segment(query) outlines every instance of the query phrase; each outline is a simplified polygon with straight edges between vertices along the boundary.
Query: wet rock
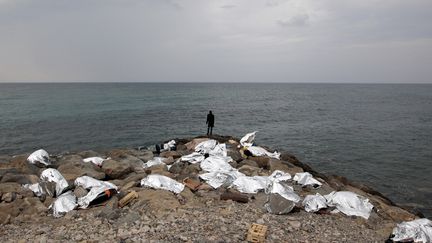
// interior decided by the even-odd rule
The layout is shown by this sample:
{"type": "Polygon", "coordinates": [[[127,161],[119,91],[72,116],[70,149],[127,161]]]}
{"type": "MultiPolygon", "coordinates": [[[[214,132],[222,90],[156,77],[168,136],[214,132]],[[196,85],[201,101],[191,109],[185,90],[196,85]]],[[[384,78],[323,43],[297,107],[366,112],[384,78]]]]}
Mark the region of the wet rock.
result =
{"type": "Polygon", "coordinates": [[[4,193],[1,198],[1,201],[8,203],[12,202],[16,199],[16,195],[17,196],[15,192],[6,192],[8,193],[4,193]]]}
{"type": "Polygon", "coordinates": [[[261,169],[260,168],[247,165],[245,165],[241,166],[238,170],[240,170],[238,171],[248,176],[257,176],[261,169]]]}
{"type": "Polygon", "coordinates": [[[266,210],[270,213],[275,214],[281,215],[282,214],[287,214],[292,211],[295,205],[295,203],[291,201],[284,198],[278,194],[270,194],[268,197],[268,201],[265,205],[266,210]]]}
{"type": "Polygon", "coordinates": [[[102,169],[108,177],[115,179],[122,178],[126,177],[131,171],[132,173],[132,169],[129,163],[113,160],[105,160],[103,164],[102,169]]]}

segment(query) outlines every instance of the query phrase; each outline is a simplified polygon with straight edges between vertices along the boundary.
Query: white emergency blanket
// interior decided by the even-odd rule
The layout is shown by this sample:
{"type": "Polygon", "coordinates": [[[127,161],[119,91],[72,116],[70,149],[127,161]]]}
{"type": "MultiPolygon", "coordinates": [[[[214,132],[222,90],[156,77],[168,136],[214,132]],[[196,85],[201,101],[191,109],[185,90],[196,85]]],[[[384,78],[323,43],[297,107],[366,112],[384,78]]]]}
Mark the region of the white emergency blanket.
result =
{"type": "Polygon", "coordinates": [[[257,131],[254,131],[254,132],[246,134],[245,136],[241,138],[240,142],[241,146],[245,147],[249,147],[253,145],[253,142],[255,138],[257,131]]]}
{"type": "Polygon", "coordinates": [[[39,183],[34,183],[36,184],[24,184],[23,187],[30,190],[38,197],[43,196],[41,195],[46,194],[45,190],[41,187],[39,183]]]}
{"type": "Polygon", "coordinates": [[[76,196],[71,193],[71,191],[68,191],[57,198],[57,199],[48,207],[53,209],[53,216],[57,218],[62,216],[68,212],[74,210],[77,206],[77,200],[76,196]]]}
{"type": "Polygon", "coordinates": [[[28,162],[32,164],[38,164],[38,163],[46,166],[51,165],[51,163],[49,159],[49,155],[46,150],[41,149],[32,153],[27,159],[28,162]]]}
{"type": "Polygon", "coordinates": [[[369,203],[369,199],[368,199],[353,192],[346,191],[342,191],[336,192],[334,191],[329,194],[324,196],[327,202],[327,205],[331,207],[336,207],[340,211],[345,214],[349,216],[353,215],[362,217],[368,219],[370,215],[373,205],[369,203]]]}
{"type": "Polygon", "coordinates": [[[201,174],[199,176],[200,178],[206,181],[207,184],[216,189],[222,186],[229,186],[238,178],[242,176],[244,176],[245,175],[237,171],[224,171],[226,172],[218,171],[214,171],[216,172],[212,172],[201,174]]]}
{"type": "Polygon", "coordinates": [[[212,156],[207,158],[202,162],[200,164],[201,169],[205,171],[212,172],[229,172],[235,170],[228,162],[230,162],[233,160],[229,157],[212,156]]]}
{"type": "Polygon", "coordinates": [[[197,152],[201,154],[210,154],[210,153],[216,146],[218,142],[215,140],[209,140],[199,143],[195,148],[195,152],[197,152]]]}
{"type": "Polygon", "coordinates": [[[316,212],[320,210],[320,209],[327,208],[327,204],[326,200],[321,194],[317,193],[314,195],[307,195],[304,199],[302,203],[306,212],[316,212]]]}
{"type": "Polygon", "coordinates": [[[163,146],[163,150],[170,150],[175,147],[176,143],[175,140],[173,140],[169,141],[170,142],[164,144],[163,146]]]}
{"type": "Polygon", "coordinates": [[[184,162],[188,162],[189,163],[194,164],[202,162],[205,158],[204,155],[201,154],[197,152],[194,152],[188,155],[185,155],[180,158],[180,161],[184,162]]]}
{"type": "Polygon", "coordinates": [[[168,177],[161,175],[151,174],[153,175],[148,175],[148,176],[141,180],[141,186],[150,187],[156,189],[161,189],[171,191],[178,194],[182,192],[184,188],[184,185],[168,177]]]}
{"type": "Polygon", "coordinates": [[[227,153],[226,144],[217,144],[213,149],[209,151],[209,156],[216,156],[223,157],[227,157],[227,153]]]}
{"type": "Polygon", "coordinates": [[[311,186],[315,187],[319,187],[323,184],[317,180],[308,172],[304,172],[302,173],[296,173],[292,180],[296,181],[299,184],[303,186],[311,185],[311,186]]]}
{"type": "Polygon", "coordinates": [[[246,149],[254,156],[266,156],[277,159],[280,159],[280,153],[276,151],[272,153],[261,147],[257,146],[251,146],[246,149]]]}
{"type": "MultiPolygon", "coordinates": [[[[51,168],[47,168],[49,169],[46,169],[41,173],[40,178],[43,181],[50,182],[54,182],[56,185],[56,196],[57,196],[61,195],[64,190],[65,189],[69,186],[67,181],[66,180],[58,170],[51,168]]],[[[37,187],[32,187],[35,188],[37,187]]]]}
{"type": "Polygon", "coordinates": [[[83,162],[87,163],[91,163],[90,162],[100,167],[101,167],[105,159],[104,159],[100,157],[91,157],[83,159],[83,162]]]}
{"type": "Polygon", "coordinates": [[[161,164],[165,164],[164,162],[165,158],[161,157],[154,157],[154,158],[150,160],[143,164],[143,168],[148,168],[152,166],[161,164]]]}
{"type": "Polygon", "coordinates": [[[288,200],[295,202],[299,202],[300,198],[294,191],[292,187],[284,184],[283,182],[290,180],[291,176],[287,173],[277,170],[269,176],[256,176],[250,177],[246,176],[238,177],[232,184],[232,186],[242,193],[256,193],[260,191],[264,190],[267,194],[274,193],[278,194],[288,200]]]}
{"type": "Polygon", "coordinates": [[[236,179],[232,184],[232,186],[242,193],[258,193],[259,191],[263,191],[268,188],[269,181],[267,176],[255,176],[251,177],[247,176],[243,176],[236,179]]]}
{"type": "Polygon", "coordinates": [[[407,222],[403,222],[399,224],[393,229],[392,233],[393,237],[391,239],[395,242],[399,242],[399,241],[403,242],[407,241],[407,242],[411,241],[418,242],[432,242],[432,221],[423,217],[422,219],[419,219],[407,222]]]}
{"type": "Polygon", "coordinates": [[[96,199],[98,195],[106,191],[111,189],[118,190],[117,186],[109,182],[101,181],[88,176],[81,176],[76,179],[74,183],[76,187],[80,186],[86,189],[90,189],[90,190],[85,196],[78,198],[78,204],[80,208],[87,208],[92,201],[96,199]]]}

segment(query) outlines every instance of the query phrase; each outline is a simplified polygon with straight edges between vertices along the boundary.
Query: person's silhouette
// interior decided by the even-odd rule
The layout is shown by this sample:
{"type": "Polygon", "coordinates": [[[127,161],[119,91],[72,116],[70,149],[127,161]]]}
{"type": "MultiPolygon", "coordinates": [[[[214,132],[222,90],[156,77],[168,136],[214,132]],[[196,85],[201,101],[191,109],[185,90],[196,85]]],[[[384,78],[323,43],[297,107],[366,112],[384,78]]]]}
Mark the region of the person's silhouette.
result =
{"type": "Polygon", "coordinates": [[[215,120],[213,113],[212,115],[212,111],[209,111],[209,115],[208,113],[207,118],[206,124],[208,125],[207,135],[212,135],[212,131],[214,126],[214,118],[215,120]]]}

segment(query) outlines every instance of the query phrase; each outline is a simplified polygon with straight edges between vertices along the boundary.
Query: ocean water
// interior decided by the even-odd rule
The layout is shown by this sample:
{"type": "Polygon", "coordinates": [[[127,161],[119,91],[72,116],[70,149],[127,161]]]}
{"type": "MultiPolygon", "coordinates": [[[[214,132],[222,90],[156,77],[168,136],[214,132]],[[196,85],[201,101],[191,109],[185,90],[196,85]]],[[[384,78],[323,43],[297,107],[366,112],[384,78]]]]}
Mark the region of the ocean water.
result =
{"type": "Polygon", "coordinates": [[[43,148],[52,153],[90,149],[106,149],[116,147],[133,147],[150,145],[170,138],[203,135],[206,131],[206,113],[212,109],[216,119],[214,133],[240,137],[248,132],[258,130],[256,142],[295,154],[299,159],[312,165],[316,170],[330,174],[342,175],[356,181],[362,182],[375,188],[397,203],[417,208],[430,217],[432,210],[432,85],[408,84],[154,84],[132,83],[91,83],[87,84],[0,84],[0,154],[15,154],[31,152],[36,149],[43,148]]]}

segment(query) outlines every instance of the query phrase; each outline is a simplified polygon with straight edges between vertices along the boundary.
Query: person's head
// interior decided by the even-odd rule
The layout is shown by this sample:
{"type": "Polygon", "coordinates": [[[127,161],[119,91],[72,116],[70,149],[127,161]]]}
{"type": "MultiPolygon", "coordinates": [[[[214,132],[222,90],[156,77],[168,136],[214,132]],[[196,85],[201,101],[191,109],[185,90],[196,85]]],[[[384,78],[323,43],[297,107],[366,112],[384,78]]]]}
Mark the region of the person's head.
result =
{"type": "Polygon", "coordinates": [[[212,114],[212,111],[210,109],[209,114],[212,114]]]}

